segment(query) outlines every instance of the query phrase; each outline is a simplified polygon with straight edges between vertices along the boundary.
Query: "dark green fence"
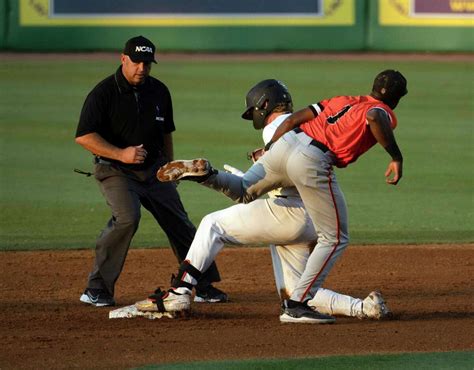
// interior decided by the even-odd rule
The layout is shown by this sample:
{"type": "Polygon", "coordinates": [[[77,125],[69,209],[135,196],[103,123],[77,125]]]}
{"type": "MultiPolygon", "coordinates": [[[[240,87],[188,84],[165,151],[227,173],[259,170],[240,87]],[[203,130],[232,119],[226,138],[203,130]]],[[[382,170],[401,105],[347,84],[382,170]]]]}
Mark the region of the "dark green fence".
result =
{"type": "Polygon", "coordinates": [[[178,2],[170,0],[53,0],[0,0],[0,48],[18,51],[65,51],[118,50],[127,38],[140,34],[145,35],[157,43],[160,50],[165,51],[345,51],[472,51],[474,42],[474,23],[473,19],[474,1],[466,0],[319,0],[242,0],[235,2],[224,0],[182,0],[178,2]]]}
{"type": "Polygon", "coordinates": [[[2,49],[6,47],[6,34],[8,25],[7,20],[7,13],[8,15],[7,6],[7,0],[0,0],[0,49],[2,49]]]}

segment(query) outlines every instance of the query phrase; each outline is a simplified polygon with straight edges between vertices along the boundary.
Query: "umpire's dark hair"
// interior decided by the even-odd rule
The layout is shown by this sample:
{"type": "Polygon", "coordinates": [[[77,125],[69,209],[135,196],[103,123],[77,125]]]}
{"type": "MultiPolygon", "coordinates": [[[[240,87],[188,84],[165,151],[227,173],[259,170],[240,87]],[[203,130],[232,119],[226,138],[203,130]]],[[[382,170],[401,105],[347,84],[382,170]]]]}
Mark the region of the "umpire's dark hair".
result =
{"type": "Polygon", "coordinates": [[[407,81],[405,77],[398,71],[389,69],[381,72],[376,76],[373,84],[372,91],[371,95],[380,100],[387,103],[398,101],[402,97],[408,93],[407,86],[407,81]]]}

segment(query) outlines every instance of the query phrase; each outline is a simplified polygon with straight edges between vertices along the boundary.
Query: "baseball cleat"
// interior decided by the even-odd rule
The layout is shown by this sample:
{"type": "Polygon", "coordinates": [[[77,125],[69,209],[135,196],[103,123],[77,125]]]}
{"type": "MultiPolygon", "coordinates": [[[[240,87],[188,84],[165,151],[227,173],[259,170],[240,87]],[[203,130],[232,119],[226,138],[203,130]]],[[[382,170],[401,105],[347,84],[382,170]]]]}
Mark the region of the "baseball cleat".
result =
{"type": "Polygon", "coordinates": [[[180,179],[186,180],[203,181],[214,172],[210,164],[206,159],[198,158],[199,159],[187,160],[179,160],[171,161],[159,168],[157,175],[158,180],[162,182],[168,182],[182,180],[180,179]]]}
{"type": "Polygon", "coordinates": [[[194,302],[203,303],[224,303],[228,301],[228,295],[224,292],[217,288],[216,288],[210,284],[207,288],[203,290],[196,288],[196,293],[194,298],[194,302]]]}
{"type": "Polygon", "coordinates": [[[154,294],[153,294],[146,299],[135,303],[135,307],[140,311],[145,312],[169,312],[186,311],[190,309],[190,294],[181,294],[171,289],[167,291],[162,291],[161,289],[157,289],[154,294]]]}
{"type": "Polygon", "coordinates": [[[320,324],[330,324],[336,322],[335,318],[329,315],[323,314],[319,312],[307,305],[308,304],[291,300],[284,300],[282,306],[282,312],[280,316],[280,322],[285,323],[297,323],[320,324]]]}
{"type": "Polygon", "coordinates": [[[376,291],[373,291],[363,300],[362,305],[362,314],[357,317],[361,318],[361,319],[365,318],[374,319],[378,320],[391,317],[392,313],[386,304],[380,292],[376,291]]]}
{"type": "Polygon", "coordinates": [[[93,305],[97,307],[110,306],[114,306],[115,304],[114,298],[108,293],[104,290],[100,289],[87,288],[81,296],[80,299],[81,302],[93,305]]]}

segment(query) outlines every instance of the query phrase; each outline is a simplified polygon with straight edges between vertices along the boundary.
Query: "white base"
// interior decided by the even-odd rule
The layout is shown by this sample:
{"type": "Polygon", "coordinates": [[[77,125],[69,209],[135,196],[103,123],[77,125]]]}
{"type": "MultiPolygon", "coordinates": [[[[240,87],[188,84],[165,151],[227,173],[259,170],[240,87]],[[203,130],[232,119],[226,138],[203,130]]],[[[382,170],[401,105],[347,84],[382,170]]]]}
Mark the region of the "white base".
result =
{"type": "Polygon", "coordinates": [[[121,308],[115,309],[109,312],[109,319],[122,318],[127,318],[144,317],[148,319],[160,319],[164,317],[171,318],[175,318],[174,314],[170,312],[166,312],[162,313],[158,312],[143,312],[138,310],[134,305],[129,305],[131,306],[126,306],[121,308]]]}

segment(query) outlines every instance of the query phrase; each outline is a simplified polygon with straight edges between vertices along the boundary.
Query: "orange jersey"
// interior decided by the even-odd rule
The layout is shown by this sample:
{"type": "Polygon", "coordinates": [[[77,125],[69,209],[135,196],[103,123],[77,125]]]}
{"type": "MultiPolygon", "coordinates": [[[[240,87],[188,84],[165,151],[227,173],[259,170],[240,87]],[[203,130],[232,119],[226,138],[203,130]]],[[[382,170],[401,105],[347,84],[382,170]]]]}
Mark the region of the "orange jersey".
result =
{"type": "Polygon", "coordinates": [[[300,127],[307,135],[327,146],[336,156],[337,160],[336,167],[345,167],[350,163],[356,161],[358,157],[375,145],[377,141],[372,134],[367,119],[367,112],[372,109],[376,108],[383,109],[389,116],[392,129],[396,127],[397,123],[397,119],[391,108],[381,101],[380,101],[368,95],[366,96],[339,96],[324,100],[312,106],[313,110],[317,110],[318,114],[315,118],[307,122],[303,123],[300,127]]]}

